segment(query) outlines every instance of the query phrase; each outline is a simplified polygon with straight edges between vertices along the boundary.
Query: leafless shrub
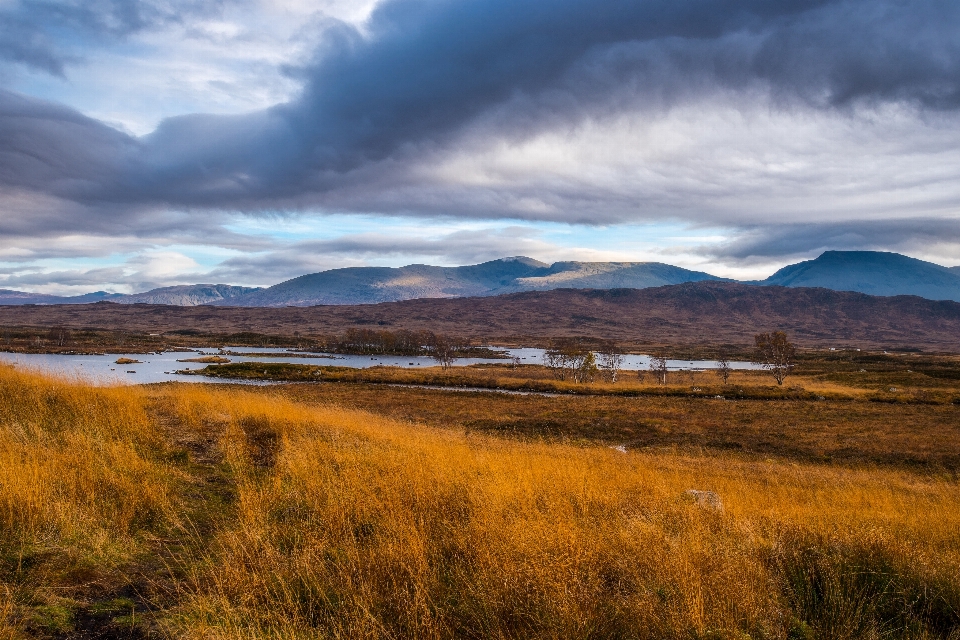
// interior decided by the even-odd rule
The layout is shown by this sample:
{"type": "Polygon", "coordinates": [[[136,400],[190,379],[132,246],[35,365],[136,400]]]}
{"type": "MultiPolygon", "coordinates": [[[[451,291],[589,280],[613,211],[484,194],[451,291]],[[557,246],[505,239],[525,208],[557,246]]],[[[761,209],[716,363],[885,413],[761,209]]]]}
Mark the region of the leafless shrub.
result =
{"type": "Polygon", "coordinates": [[[782,385],[785,378],[793,369],[796,350],[783,331],[777,331],[772,333],[762,333],[755,336],[754,362],[772,373],[778,385],[782,385]]]}
{"type": "Polygon", "coordinates": [[[720,377],[724,385],[727,383],[732,371],[727,354],[723,351],[720,351],[717,358],[716,374],[720,377]]]}
{"type": "Polygon", "coordinates": [[[655,354],[650,361],[649,368],[659,385],[665,385],[667,381],[667,359],[661,354],[655,354]]]}
{"type": "Polygon", "coordinates": [[[611,341],[605,341],[600,347],[597,353],[599,362],[598,365],[605,379],[612,383],[616,383],[623,365],[624,357],[622,349],[615,343],[611,341]]]}

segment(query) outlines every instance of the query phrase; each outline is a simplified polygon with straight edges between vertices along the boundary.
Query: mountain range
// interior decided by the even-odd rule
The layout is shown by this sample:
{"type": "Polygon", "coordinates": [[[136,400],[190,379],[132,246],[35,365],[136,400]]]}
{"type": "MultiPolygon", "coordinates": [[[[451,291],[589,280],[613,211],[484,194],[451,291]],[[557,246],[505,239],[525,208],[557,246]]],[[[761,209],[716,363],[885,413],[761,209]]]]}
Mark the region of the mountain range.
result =
{"type": "MultiPolygon", "coordinates": [[[[731,281],[705,273],[656,262],[557,262],[549,265],[526,257],[512,257],[461,267],[441,267],[418,264],[396,268],[378,267],[359,267],[336,269],[305,275],[265,288],[205,284],[172,286],[135,294],[115,294],[99,292],[72,297],[62,297],[0,289],[0,305],[87,303],[105,301],[127,304],[141,303],[186,306],[206,305],[260,307],[369,304],[424,298],[482,297],[513,293],[559,289],[639,289],[702,281],[731,281]]],[[[895,253],[863,251],[827,251],[817,258],[784,267],[765,280],[744,283],[758,286],[813,287],[883,296],[913,295],[935,300],[960,301],[960,267],[950,268],[895,253]]]]}
{"type": "Polygon", "coordinates": [[[146,292],[134,294],[118,294],[101,291],[77,296],[58,296],[0,289],[0,305],[37,304],[81,304],[105,301],[129,304],[143,303],[148,304],[164,304],[182,306],[193,306],[210,304],[219,301],[233,298],[259,291],[259,288],[247,287],[219,284],[198,284],[196,285],[179,285],[154,289],[146,292]]]}
{"type": "Polygon", "coordinates": [[[0,327],[43,327],[96,328],[106,332],[206,336],[206,344],[234,344],[230,335],[246,341],[258,333],[273,336],[330,336],[347,328],[427,331],[468,338],[479,344],[526,343],[563,336],[591,336],[640,345],[725,345],[748,350],[758,331],[783,330],[802,348],[853,348],[901,351],[920,349],[956,353],[960,334],[960,302],[935,301],[913,296],[878,296],[818,288],[751,285],[710,280],[642,289],[559,289],[464,298],[424,298],[376,304],[264,307],[97,304],[0,306],[0,327]]]}

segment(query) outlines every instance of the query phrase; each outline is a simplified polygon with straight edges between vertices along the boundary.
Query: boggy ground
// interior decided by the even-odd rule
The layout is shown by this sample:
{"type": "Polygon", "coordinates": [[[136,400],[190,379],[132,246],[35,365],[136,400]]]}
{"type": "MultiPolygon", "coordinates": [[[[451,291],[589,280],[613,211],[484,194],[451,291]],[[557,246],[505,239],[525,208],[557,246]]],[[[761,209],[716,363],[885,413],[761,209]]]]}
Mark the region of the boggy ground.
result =
{"type": "Polygon", "coordinates": [[[371,411],[400,420],[502,435],[514,438],[574,442],[594,441],[635,450],[738,451],[756,456],[828,463],[862,462],[919,468],[956,475],[960,470],[960,406],[952,404],[895,404],[861,401],[738,400],[666,396],[619,397],[574,395],[552,396],[450,391],[363,384],[353,385],[324,384],[320,385],[291,385],[279,391],[298,402],[327,403],[371,411]]]}
{"type": "MultiPolygon", "coordinates": [[[[852,464],[706,450],[613,450],[604,444],[511,438],[470,430],[440,414],[454,396],[478,403],[506,398],[399,388],[389,393],[422,393],[423,418],[397,419],[384,415],[414,408],[416,400],[387,400],[377,408],[367,395],[385,387],[310,385],[253,389],[193,385],[93,388],[0,367],[0,632],[4,637],[369,638],[596,638],[756,639],[957,638],[960,631],[960,487],[955,477],[926,469],[852,464]],[[685,493],[689,489],[715,491],[722,508],[699,504],[685,493]],[[369,404],[380,413],[344,406],[369,404]]],[[[700,402],[707,408],[746,405],[679,398],[554,397],[564,414],[582,415],[582,402],[633,402],[654,411],[661,402],[700,402]]],[[[863,403],[887,412],[891,427],[902,409],[952,410],[952,406],[863,403]]],[[[935,437],[929,429],[916,434],[918,441],[935,437]]]]}
{"type": "Polygon", "coordinates": [[[599,381],[588,385],[556,380],[551,372],[539,366],[488,365],[445,370],[381,368],[363,369],[256,363],[209,368],[216,376],[281,380],[308,380],[319,384],[288,386],[282,392],[299,401],[340,404],[405,420],[516,437],[562,441],[595,441],[631,449],[667,448],[724,450],[810,461],[862,462],[922,468],[956,474],[960,469],[960,369],[956,357],[870,355],[853,353],[807,354],[781,388],[766,371],[736,371],[724,385],[714,372],[670,372],[666,385],[658,385],[650,372],[623,372],[617,384],[599,381]],[[470,388],[533,392],[520,394],[470,392],[470,388]],[[459,391],[433,390],[431,386],[467,389],[459,391]]]}

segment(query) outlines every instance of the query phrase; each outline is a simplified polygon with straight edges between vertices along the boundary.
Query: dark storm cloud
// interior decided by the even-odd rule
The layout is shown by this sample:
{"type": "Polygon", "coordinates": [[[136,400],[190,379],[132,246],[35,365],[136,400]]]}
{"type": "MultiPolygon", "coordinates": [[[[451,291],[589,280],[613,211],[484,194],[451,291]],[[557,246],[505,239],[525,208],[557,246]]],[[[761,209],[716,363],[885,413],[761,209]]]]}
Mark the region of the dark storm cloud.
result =
{"type": "Polygon", "coordinates": [[[82,59],[84,47],[101,45],[105,40],[121,39],[136,32],[183,20],[199,13],[208,14],[217,10],[222,2],[201,0],[71,0],[15,0],[0,9],[0,58],[62,76],[67,65],[82,59]]]}
{"type": "MultiPolygon", "coordinates": [[[[371,202],[393,211],[404,211],[404,201],[383,203],[377,191],[404,182],[429,190],[429,181],[410,172],[418,161],[451,145],[466,128],[485,118],[501,137],[519,139],[550,127],[569,125],[596,115],[697,99],[719,89],[760,89],[819,110],[865,102],[902,101],[920,108],[951,110],[960,106],[960,4],[937,0],[899,2],[892,0],[647,0],[472,0],[448,1],[386,0],[374,11],[363,34],[348,25],[332,22],[314,59],[296,72],[306,83],[295,101],[245,116],[193,115],[167,119],[151,134],[137,140],[72,111],[8,94],[0,95],[0,187],[68,200],[109,213],[157,207],[257,210],[335,206],[343,210],[369,210],[371,202]]],[[[166,19],[160,5],[115,2],[104,5],[109,18],[68,18],[121,33],[146,21],[166,19]]],[[[562,210],[569,196],[559,197],[555,219],[578,219],[576,212],[562,210]]],[[[493,206],[479,215],[517,215],[517,211],[493,206]]],[[[456,195],[437,206],[457,213],[456,195]]],[[[41,13],[59,5],[23,4],[41,13]]],[[[47,64],[38,52],[34,65],[47,64]]]]}
{"type": "Polygon", "coordinates": [[[780,224],[750,227],[739,229],[735,240],[719,246],[703,247],[704,253],[740,261],[788,256],[802,256],[828,250],[891,250],[909,253],[935,249],[938,244],[960,246],[960,219],[928,219],[930,218],[807,224],[780,224]]]}
{"type": "Polygon", "coordinates": [[[34,191],[64,197],[82,188],[113,190],[126,162],[134,161],[143,151],[142,144],[135,139],[66,107],[0,90],[0,186],[34,191]]]}

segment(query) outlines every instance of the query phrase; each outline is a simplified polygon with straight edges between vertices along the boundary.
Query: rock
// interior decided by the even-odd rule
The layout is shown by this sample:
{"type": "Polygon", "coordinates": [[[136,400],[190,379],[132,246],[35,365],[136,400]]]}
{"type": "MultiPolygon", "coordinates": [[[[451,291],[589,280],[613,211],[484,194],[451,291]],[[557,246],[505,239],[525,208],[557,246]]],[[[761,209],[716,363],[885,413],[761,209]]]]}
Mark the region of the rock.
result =
{"type": "Polygon", "coordinates": [[[694,499],[698,506],[717,511],[723,511],[723,505],[720,496],[716,492],[690,489],[684,493],[694,499]]]}
{"type": "Polygon", "coordinates": [[[623,453],[627,453],[627,449],[625,445],[619,445],[615,446],[611,446],[610,448],[616,451],[623,453]]]}

